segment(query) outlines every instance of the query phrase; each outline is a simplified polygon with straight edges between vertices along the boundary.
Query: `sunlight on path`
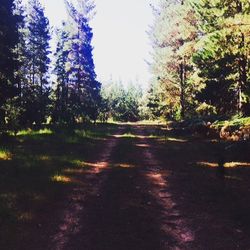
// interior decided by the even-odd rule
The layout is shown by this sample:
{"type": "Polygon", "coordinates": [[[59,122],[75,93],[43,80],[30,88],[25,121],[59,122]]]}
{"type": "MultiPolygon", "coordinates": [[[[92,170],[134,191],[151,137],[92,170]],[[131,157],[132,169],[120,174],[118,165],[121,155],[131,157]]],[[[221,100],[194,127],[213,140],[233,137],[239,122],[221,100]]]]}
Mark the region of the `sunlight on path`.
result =
{"type": "Polygon", "coordinates": [[[168,184],[166,180],[169,174],[165,169],[164,171],[161,163],[157,160],[150,150],[151,146],[147,141],[147,140],[144,136],[141,143],[136,146],[143,147],[144,151],[143,157],[145,163],[149,169],[145,174],[145,175],[149,182],[153,184],[152,186],[151,193],[159,203],[164,210],[163,214],[162,223],[162,229],[166,236],[167,237],[171,236],[175,240],[177,244],[174,249],[181,249],[186,248],[188,243],[192,242],[195,238],[194,233],[189,229],[185,220],[180,213],[176,208],[176,203],[173,201],[171,193],[167,191],[168,189],[168,184]]]}
{"type": "MultiPolygon", "coordinates": [[[[56,234],[52,236],[52,243],[49,249],[58,250],[67,249],[66,247],[72,237],[81,231],[82,228],[80,224],[81,215],[84,211],[83,203],[86,199],[87,193],[86,195],[86,190],[83,189],[81,185],[76,186],[72,192],[67,198],[65,202],[68,206],[65,209],[62,214],[62,221],[60,225],[56,234]]],[[[92,182],[90,195],[97,195],[101,185],[105,180],[105,178],[98,178],[98,174],[103,170],[108,167],[109,163],[109,159],[112,152],[117,144],[117,140],[114,136],[113,138],[109,139],[106,144],[104,150],[100,156],[98,161],[94,163],[90,163],[87,165],[93,167],[89,170],[85,174],[81,172],[78,174],[84,174],[83,178],[91,179],[96,178],[95,186],[92,182]]],[[[82,183],[84,185],[86,184],[82,183]]]]}

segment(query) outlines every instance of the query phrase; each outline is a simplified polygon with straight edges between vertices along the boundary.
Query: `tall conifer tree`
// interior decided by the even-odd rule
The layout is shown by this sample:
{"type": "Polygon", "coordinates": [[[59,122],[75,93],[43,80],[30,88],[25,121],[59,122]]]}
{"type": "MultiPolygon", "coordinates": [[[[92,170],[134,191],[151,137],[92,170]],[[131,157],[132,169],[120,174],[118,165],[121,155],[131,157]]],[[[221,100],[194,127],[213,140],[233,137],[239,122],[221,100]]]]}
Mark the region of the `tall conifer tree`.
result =
{"type": "Polygon", "coordinates": [[[69,32],[67,30],[67,26],[63,21],[62,28],[56,31],[57,35],[57,45],[55,54],[56,62],[55,60],[54,72],[56,76],[56,81],[53,85],[53,92],[52,96],[53,102],[52,118],[53,122],[61,124],[65,123],[66,124],[72,121],[71,109],[68,96],[69,92],[69,85],[68,87],[69,80],[67,68],[69,68],[67,64],[68,64],[68,58],[70,50],[69,32]]]}
{"type": "Polygon", "coordinates": [[[168,109],[164,112],[166,116],[173,118],[173,114],[179,113],[180,118],[185,118],[187,113],[191,95],[193,88],[189,78],[192,68],[192,64],[191,60],[194,46],[194,42],[197,36],[197,31],[196,18],[192,9],[187,1],[171,0],[164,1],[160,0],[153,10],[154,11],[155,21],[150,31],[150,36],[154,50],[153,53],[153,60],[151,67],[155,84],[157,88],[163,90],[163,100],[158,100],[168,109]]]}
{"type": "Polygon", "coordinates": [[[0,7],[0,68],[0,126],[2,127],[5,122],[5,113],[4,106],[7,100],[17,94],[17,80],[15,77],[15,73],[17,66],[16,56],[14,51],[18,43],[18,16],[13,13],[14,7],[14,0],[2,0],[0,7]]]}
{"type": "Polygon", "coordinates": [[[35,122],[38,126],[45,120],[46,116],[48,101],[49,90],[48,83],[48,70],[50,61],[49,56],[50,52],[49,47],[50,34],[49,27],[49,22],[47,18],[44,14],[44,10],[39,1],[37,0],[30,0],[28,4],[27,26],[28,30],[27,39],[27,50],[28,54],[27,56],[29,59],[27,66],[27,83],[23,90],[24,106],[25,112],[23,115],[23,120],[29,124],[33,123],[35,122]]]}
{"type": "Polygon", "coordinates": [[[249,106],[249,57],[248,59],[250,41],[249,36],[250,12],[250,2],[247,0],[214,0],[210,1],[206,0],[193,1],[193,5],[200,21],[200,40],[197,46],[198,50],[194,56],[194,60],[197,66],[201,82],[204,86],[201,92],[198,96],[200,100],[212,105],[216,107],[218,113],[222,114],[224,113],[233,114],[237,111],[240,113],[250,113],[249,106]]]}
{"type": "Polygon", "coordinates": [[[100,83],[96,79],[95,68],[93,58],[93,49],[91,44],[93,36],[93,33],[89,23],[92,17],[95,6],[92,0],[78,0],[78,6],[76,7],[70,2],[66,1],[67,7],[70,17],[71,32],[70,36],[71,42],[71,49],[69,55],[69,59],[70,69],[68,70],[69,80],[69,84],[71,89],[69,98],[73,104],[74,102],[74,109],[73,111],[75,118],[86,116],[91,119],[96,120],[98,113],[98,104],[100,100],[100,83]]]}

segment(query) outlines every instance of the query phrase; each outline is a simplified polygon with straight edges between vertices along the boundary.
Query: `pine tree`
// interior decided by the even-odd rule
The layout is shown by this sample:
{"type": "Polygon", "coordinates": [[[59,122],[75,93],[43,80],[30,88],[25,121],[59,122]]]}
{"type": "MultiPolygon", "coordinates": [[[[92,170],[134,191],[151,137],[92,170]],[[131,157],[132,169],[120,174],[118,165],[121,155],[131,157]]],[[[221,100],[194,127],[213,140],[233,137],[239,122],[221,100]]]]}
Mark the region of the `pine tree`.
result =
{"type": "Polygon", "coordinates": [[[45,120],[46,116],[48,100],[49,91],[48,82],[48,70],[50,61],[49,56],[50,53],[49,48],[50,33],[49,28],[49,20],[45,17],[43,8],[38,0],[30,0],[28,5],[27,26],[28,30],[27,39],[27,57],[29,60],[26,67],[26,79],[27,83],[24,85],[23,92],[23,103],[25,111],[22,118],[24,123],[25,122],[30,125],[33,123],[40,125],[45,120]]]}
{"type": "Polygon", "coordinates": [[[19,17],[18,26],[18,43],[16,47],[15,51],[17,58],[18,65],[15,73],[18,79],[18,91],[19,107],[21,104],[22,94],[23,84],[24,84],[26,80],[25,71],[25,66],[29,60],[28,61],[27,54],[26,42],[27,36],[27,28],[25,24],[26,13],[23,5],[22,0],[16,0],[15,2],[15,6],[14,13],[19,17]]]}
{"type": "Polygon", "coordinates": [[[69,105],[68,94],[69,91],[68,86],[69,81],[68,77],[67,66],[68,58],[69,54],[70,44],[68,40],[70,35],[66,29],[66,25],[63,21],[62,28],[57,30],[57,46],[55,54],[56,61],[55,63],[54,72],[56,75],[57,79],[53,87],[53,104],[52,119],[54,123],[62,124],[63,123],[69,123],[71,120],[71,110],[69,105]]]}
{"type": "Polygon", "coordinates": [[[105,118],[102,120],[106,121],[109,117],[117,121],[122,121],[126,122],[130,121],[132,122],[140,120],[140,112],[142,95],[142,90],[139,84],[129,83],[126,89],[120,80],[117,82],[110,79],[110,81],[104,85],[103,84],[102,90],[103,110],[101,115],[105,118]]]}
{"type": "Polygon", "coordinates": [[[73,4],[66,1],[68,11],[70,16],[71,32],[70,36],[71,42],[71,47],[69,55],[69,60],[70,68],[68,72],[70,89],[69,96],[70,101],[74,104],[73,114],[76,119],[84,116],[94,120],[96,120],[98,115],[98,104],[100,101],[100,83],[96,81],[96,77],[92,51],[93,51],[91,43],[93,35],[92,30],[89,24],[90,21],[93,16],[94,4],[91,0],[79,0],[77,9],[73,4]]]}
{"type": "Polygon", "coordinates": [[[24,20],[25,18],[25,13],[23,5],[21,0],[15,0],[14,4],[13,13],[17,18],[18,42],[15,47],[14,52],[16,63],[16,65],[14,73],[16,86],[17,94],[11,98],[7,100],[6,104],[4,105],[5,115],[5,119],[7,128],[16,132],[20,129],[21,123],[20,124],[21,115],[23,111],[22,106],[22,93],[23,85],[25,82],[25,77],[24,70],[27,63],[28,59],[25,55],[26,55],[26,45],[25,41],[26,37],[26,29],[24,20]]]}
{"type": "Polygon", "coordinates": [[[201,84],[204,86],[198,96],[200,100],[212,105],[216,107],[218,113],[234,114],[236,110],[240,113],[249,113],[249,60],[247,55],[249,54],[249,30],[248,25],[250,22],[250,3],[246,0],[223,0],[225,1],[214,0],[210,1],[206,0],[201,0],[192,2],[200,21],[200,40],[197,45],[198,50],[194,57],[194,62],[196,63],[201,84]]]}
{"type": "Polygon", "coordinates": [[[5,124],[5,111],[4,106],[7,100],[17,95],[17,80],[15,77],[15,73],[17,66],[16,56],[14,50],[18,43],[18,20],[19,20],[18,16],[13,13],[14,8],[14,4],[13,0],[2,0],[0,7],[0,17],[1,15],[0,22],[0,127],[3,128],[2,126],[5,124]]]}
{"type": "MultiPolygon", "coordinates": [[[[160,84],[157,84],[157,82],[153,84],[152,83],[148,91],[147,96],[147,106],[149,109],[151,116],[153,119],[157,119],[162,116],[163,116],[164,112],[164,110],[166,107],[164,104],[165,95],[161,88],[160,84]]],[[[171,109],[170,109],[166,112],[170,112],[173,110],[171,109]]],[[[170,116],[169,114],[168,118],[172,118],[172,114],[170,116]]]]}
{"type": "Polygon", "coordinates": [[[155,21],[153,27],[151,28],[150,35],[154,50],[153,57],[153,63],[150,65],[154,76],[153,81],[155,85],[160,84],[165,94],[165,99],[166,107],[170,110],[163,113],[172,113],[179,112],[181,118],[185,118],[187,114],[190,100],[191,92],[193,88],[189,78],[190,73],[192,70],[192,64],[191,60],[194,49],[193,46],[195,40],[197,36],[197,29],[196,18],[191,7],[187,1],[167,0],[169,1],[160,1],[158,6],[154,7],[155,21]]]}

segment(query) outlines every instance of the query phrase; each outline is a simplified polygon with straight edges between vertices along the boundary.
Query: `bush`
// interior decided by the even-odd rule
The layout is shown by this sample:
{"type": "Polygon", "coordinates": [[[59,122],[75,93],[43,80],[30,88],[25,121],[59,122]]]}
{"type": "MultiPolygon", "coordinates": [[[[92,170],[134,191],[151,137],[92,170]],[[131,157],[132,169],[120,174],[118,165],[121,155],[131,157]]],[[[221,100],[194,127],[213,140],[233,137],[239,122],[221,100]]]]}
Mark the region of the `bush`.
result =
{"type": "Polygon", "coordinates": [[[201,104],[196,110],[197,114],[200,116],[205,117],[217,115],[217,112],[215,107],[204,102],[204,103],[201,104]]]}

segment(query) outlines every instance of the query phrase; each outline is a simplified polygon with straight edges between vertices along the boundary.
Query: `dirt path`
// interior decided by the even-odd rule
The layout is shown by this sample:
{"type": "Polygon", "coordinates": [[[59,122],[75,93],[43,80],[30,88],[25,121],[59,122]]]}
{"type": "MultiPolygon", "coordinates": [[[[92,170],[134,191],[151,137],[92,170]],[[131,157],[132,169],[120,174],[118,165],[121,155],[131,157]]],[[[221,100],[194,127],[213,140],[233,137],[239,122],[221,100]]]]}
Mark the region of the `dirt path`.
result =
{"type": "MultiPolygon", "coordinates": [[[[91,163],[89,171],[78,172],[77,176],[81,182],[85,185],[89,185],[89,192],[86,192],[86,187],[84,188],[80,185],[76,186],[65,200],[66,205],[61,215],[61,222],[58,227],[58,231],[51,238],[51,244],[49,245],[49,249],[58,250],[63,249],[67,249],[66,246],[71,244],[70,242],[74,236],[81,232],[83,226],[80,221],[82,213],[86,213],[85,209],[86,201],[87,203],[91,196],[98,197],[102,184],[106,179],[106,175],[101,175],[104,170],[108,167],[111,155],[113,150],[116,146],[118,140],[114,137],[110,137],[106,142],[103,151],[99,157],[98,161],[91,163]],[[81,176],[82,173],[85,176],[81,176]]],[[[123,127],[118,129],[119,132],[123,130],[123,127]]]]}
{"type": "MultiPolygon", "coordinates": [[[[102,154],[98,157],[98,161],[94,162],[88,173],[79,173],[78,177],[84,188],[80,185],[74,189],[67,199],[57,231],[51,238],[49,249],[83,250],[147,250],[188,249],[248,249],[248,230],[233,219],[235,207],[230,204],[233,192],[232,187],[228,184],[217,179],[215,174],[209,170],[190,167],[190,162],[198,162],[203,160],[212,161],[210,145],[198,142],[188,142],[184,140],[163,142],[150,138],[151,131],[148,127],[138,126],[124,126],[119,131],[108,139],[102,154]]],[[[242,205],[235,199],[237,206],[242,205]]]]}
{"type": "Polygon", "coordinates": [[[153,195],[160,205],[162,209],[161,228],[164,233],[166,238],[170,237],[174,240],[174,244],[170,245],[168,241],[166,241],[165,249],[172,248],[178,249],[179,248],[184,249],[182,248],[188,249],[192,245],[188,244],[194,241],[195,237],[194,233],[188,227],[186,222],[180,211],[176,208],[176,204],[173,200],[171,190],[169,190],[168,175],[169,177],[169,170],[163,167],[163,163],[159,161],[156,157],[152,152],[152,147],[151,143],[147,139],[147,137],[142,137],[141,144],[136,145],[144,148],[143,155],[144,163],[146,167],[147,172],[145,176],[148,180],[149,184],[151,188],[150,192],[153,195]]]}
{"type": "Polygon", "coordinates": [[[187,226],[184,219],[175,207],[175,203],[172,199],[172,195],[168,188],[167,177],[169,173],[155,157],[152,153],[150,143],[145,136],[142,128],[136,127],[133,132],[134,136],[131,137],[126,135],[126,128],[120,129],[118,133],[108,140],[105,150],[96,163],[96,167],[92,168],[88,174],[85,173],[82,180],[88,185],[90,189],[89,193],[79,187],[75,188],[65,202],[67,204],[62,215],[62,220],[58,228],[58,232],[53,235],[50,249],[76,249],[99,250],[137,250],[188,249],[194,238],[193,232],[187,226]]]}

